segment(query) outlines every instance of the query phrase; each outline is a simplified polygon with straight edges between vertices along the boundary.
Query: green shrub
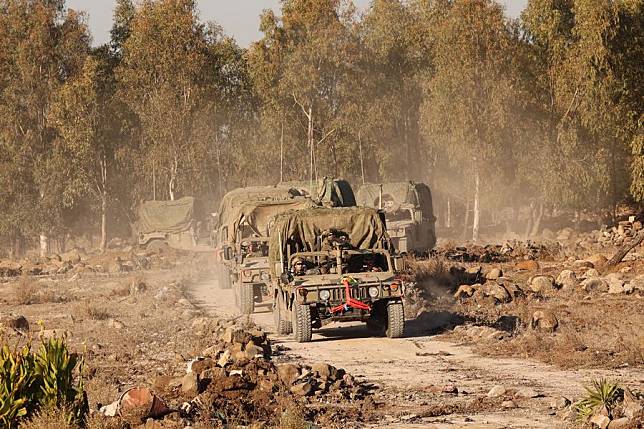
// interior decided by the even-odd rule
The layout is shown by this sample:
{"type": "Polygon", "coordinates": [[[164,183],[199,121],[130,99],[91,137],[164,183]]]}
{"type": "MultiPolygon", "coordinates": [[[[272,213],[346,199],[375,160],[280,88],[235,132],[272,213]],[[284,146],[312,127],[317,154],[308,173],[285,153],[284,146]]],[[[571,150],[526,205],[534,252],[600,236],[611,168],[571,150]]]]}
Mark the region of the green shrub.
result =
{"type": "Polygon", "coordinates": [[[594,380],[591,385],[585,387],[586,393],[582,399],[574,404],[574,408],[577,413],[578,419],[585,421],[598,411],[605,408],[609,418],[613,418],[613,412],[619,401],[623,399],[623,391],[616,382],[610,381],[603,378],[598,380],[594,380]]]}
{"type": "Polygon", "coordinates": [[[84,391],[82,379],[75,375],[81,373],[83,361],[78,355],[69,352],[64,338],[53,338],[42,341],[38,352],[34,353],[29,345],[12,348],[4,342],[0,351],[0,426],[9,429],[17,427],[20,420],[31,416],[41,408],[58,408],[66,410],[65,416],[67,423],[78,423],[84,420],[88,412],[88,403],[84,391]]]}

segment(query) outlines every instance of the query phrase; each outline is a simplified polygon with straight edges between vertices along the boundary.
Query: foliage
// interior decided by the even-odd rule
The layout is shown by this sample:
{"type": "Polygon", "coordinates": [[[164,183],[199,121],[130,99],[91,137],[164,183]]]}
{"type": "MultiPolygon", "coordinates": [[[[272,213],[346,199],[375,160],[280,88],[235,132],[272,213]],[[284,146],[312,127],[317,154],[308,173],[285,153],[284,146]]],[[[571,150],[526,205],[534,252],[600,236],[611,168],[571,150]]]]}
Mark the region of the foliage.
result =
{"type": "Polygon", "coordinates": [[[605,409],[609,418],[612,418],[614,409],[617,404],[623,397],[624,392],[616,382],[602,378],[598,380],[593,380],[590,386],[585,386],[586,394],[582,399],[574,404],[574,408],[577,413],[578,418],[585,421],[600,409],[605,409]]]}
{"type": "Polygon", "coordinates": [[[67,423],[81,423],[89,412],[87,399],[84,392],[82,379],[78,378],[83,364],[82,358],[76,354],[69,352],[65,338],[42,339],[39,350],[34,353],[29,345],[12,349],[4,340],[0,353],[0,423],[7,428],[15,428],[21,419],[29,417],[43,407],[52,407],[64,409],[67,423]]]}

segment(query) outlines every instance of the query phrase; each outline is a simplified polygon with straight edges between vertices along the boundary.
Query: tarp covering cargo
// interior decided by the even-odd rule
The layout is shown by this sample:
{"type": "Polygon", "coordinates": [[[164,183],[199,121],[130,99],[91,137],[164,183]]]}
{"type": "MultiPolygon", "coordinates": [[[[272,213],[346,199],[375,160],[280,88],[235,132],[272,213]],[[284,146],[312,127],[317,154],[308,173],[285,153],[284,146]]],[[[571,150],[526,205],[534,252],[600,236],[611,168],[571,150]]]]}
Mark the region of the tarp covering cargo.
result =
{"type": "Polygon", "coordinates": [[[356,199],[352,187],[346,180],[340,179],[325,178],[313,181],[313,190],[311,190],[311,182],[306,180],[302,181],[294,181],[282,182],[276,186],[281,187],[294,188],[303,191],[320,204],[327,206],[340,207],[352,207],[356,206],[356,199]]]}
{"type": "MultiPolygon", "coordinates": [[[[382,184],[383,205],[383,209],[388,212],[399,210],[402,205],[410,205],[414,207],[419,208],[429,215],[432,211],[431,193],[428,186],[422,183],[406,182],[396,182],[382,184]]],[[[380,196],[380,184],[364,184],[358,190],[356,194],[356,198],[358,205],[368,207],[378,208],[380,196]]]]}
{"type": "Polygon", "coordinates": [[[320,238],[323,232],[335,230],[345,232],[349,237],[349,241],[352,246],[359,249],[383,249],[388,247],[389,239],[385,229],[385,225],[376,209],[361,207],[353,207],[351,208],[314,208],[303,210],[286,212],[275,217],[271,227],[269,245],[269,257],[274,269],[274,263],[280,261],[280,250],[286,251],[289,246],[292,253],[295,248],[299,251],[320,251],[320,238]]]}
{"type": "MultiPolygon", "coordinates": [[[[265,201],[245,204],[239,208],[237,218],[229,232],[229,242],[235,242],[237,230],[242,223],[250,225],[254,233],[262,237],[268,237],[269,233],[268,228],[271,218],[281,213],[291,210],[299,210],[317,206],[309,197],[295,197],[289,200],[279,201],[265,201]]],[[[242,239],[248,235],[242,234],[242,239]]]]}
{"type": "Polygon", "coordinates": [[[184,197],[174,201],[149,201],[142,203],[138,210],[138,219],[135,225],[136,233],[149,233],[153,232],[178,233],[189,230],[192,224],[195,214],[195,198],[191,197],[184,197]]]}
{"type": "Polygon", "coordinates": [[[219,213],[218,226],[227,225],[231,225],[239,219],[240,208],[244,205],[249,203],[258,202],[283,201],[290,200],[297,196],[300,196],[300,192],[295,189],[287,187],[263,186],[256,186],[236,189],[229,192],[224,196],[220,205],[219,213]]]}

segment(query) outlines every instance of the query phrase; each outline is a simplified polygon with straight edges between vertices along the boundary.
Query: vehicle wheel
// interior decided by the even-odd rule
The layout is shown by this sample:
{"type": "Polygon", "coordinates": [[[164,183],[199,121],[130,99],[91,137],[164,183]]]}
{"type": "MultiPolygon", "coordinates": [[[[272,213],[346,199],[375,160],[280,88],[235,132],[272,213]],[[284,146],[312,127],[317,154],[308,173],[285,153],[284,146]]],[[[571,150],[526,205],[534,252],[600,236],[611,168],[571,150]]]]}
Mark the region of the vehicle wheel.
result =
{"type": "Polygon", "coordinates": [[[231,275],[229,271],[226,267],[222,267],[221,272],[219,284],[220,288],[223,289],[227,290],[232,288],[232,285],[233,281],[231,277],[231,275]]]}
{"type": "Polygon", "coordinates": [[[248,315],[254,313],[254,285],[249,283],[238,283],[238,292],[239,308],[242,314],[248,315]]]}
{"type": "Polygon", "coordinates": [[[292,313],[293,337],[295,341],[302,343],[311,341],[312,333],[312,318],[310,306],[294,303],[293,306],[292,313]]]}
{"type": "Polygon", "coordinates": [[[386,336],[389,338],[401,338],[404,334],[404,324],[405,320],[404,315],[404,310],[402,301],[390,301],[387,305],[387,321],[386,336]]]}
{"type": "Polygon", "coordinates": [[[273,314],[274,324],[276,331],[278,335],[289,335],[292,331],[292,326],[291,322],[284,320],[282,316],[282,311],[284,307],[282,303],[283,299],[281,298],[281,294],[278,294],[273,304],[273,314]]]}

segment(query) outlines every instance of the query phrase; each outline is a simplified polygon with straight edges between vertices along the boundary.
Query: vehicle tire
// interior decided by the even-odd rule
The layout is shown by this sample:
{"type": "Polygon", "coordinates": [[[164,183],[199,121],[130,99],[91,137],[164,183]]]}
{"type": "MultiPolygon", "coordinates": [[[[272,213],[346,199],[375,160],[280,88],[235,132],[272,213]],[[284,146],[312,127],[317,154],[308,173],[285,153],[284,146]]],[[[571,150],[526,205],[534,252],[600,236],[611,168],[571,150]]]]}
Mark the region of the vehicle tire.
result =
{"type": "Polygon", "coordinates": [[[219,283],[220,289],[228,290],[232,288],[232,284],[233,282],[232,277],[227,267],[222,267],[221,270],[220,280],[219,283]]]}
{"type": "Polygon", "coordinates": [[[238,292],[239,308],[242,314],[249,315],[253,313],[255,305],[254,300],[254,285],[250,283],[238,283],[238,292]]]}
{"type": "Polygon", "coordinates": [[[146,244],[145,248],[150,251],[158,252],[162,252],[168,249],[169,247],[168,243],[164,240],[160,239],[153,239],[146,244]]]}
{"type": "Polygon", "coordinates": [[[291,334],[292,330],[292,326],[291,322],[283,319],[282,314],[283,309],[285,308],[282,303],[283,299],[281,298],[281,294],[278,294],[273,304],[273,314],[274,324],[276,331],[278,335],[286,335],[291,334]]]}
{"type": "Polygon", "coordinates": [[[306,342],[310,342],[312,337],[312,315],[310,306],[293,303],[292,318],[293,336],[294,340],[300,343],[306,342]]]}
{"type": "Polygon", "coordinates": [[[402,301],[390,301],[387,305],[387,321],[386,336],[389,338],[399,338],[403,337],[404,333],[404,325],[405,321],[403,304],[402,301]]]}

